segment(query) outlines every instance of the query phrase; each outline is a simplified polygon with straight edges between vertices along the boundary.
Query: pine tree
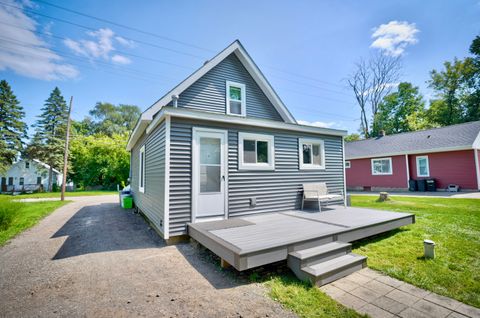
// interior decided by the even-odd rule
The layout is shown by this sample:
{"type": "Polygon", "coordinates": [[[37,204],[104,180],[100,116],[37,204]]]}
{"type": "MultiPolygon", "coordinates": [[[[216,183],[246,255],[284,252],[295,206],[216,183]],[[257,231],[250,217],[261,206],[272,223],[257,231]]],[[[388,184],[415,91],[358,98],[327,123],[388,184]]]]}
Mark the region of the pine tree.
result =
{"type": "Polygon", "coordinates": [[[11,165],[17,156],[22,150],[24,144],[22,140],[27,137],[27,126],[23,121],[25,114],[22,107],[16,97],[13,93],[10,86],[7,81],[3,80],[0,83],[0,171],[5,170],[10,165],[11,165]]]}
{"type": "Polygon", "coordinates": [[[35,129],[35,133],[26,151],[26,155],[31,158],[35,158],[47,163],[50,167],[49,172],[48,191],[52,191],[52,184],[53,168],[60,169],[63,162],[64,142],[67,119],[67,107],[66,102],[59,89],[56,86],[45,103],[39,118],[33,126],[35,129]]]}

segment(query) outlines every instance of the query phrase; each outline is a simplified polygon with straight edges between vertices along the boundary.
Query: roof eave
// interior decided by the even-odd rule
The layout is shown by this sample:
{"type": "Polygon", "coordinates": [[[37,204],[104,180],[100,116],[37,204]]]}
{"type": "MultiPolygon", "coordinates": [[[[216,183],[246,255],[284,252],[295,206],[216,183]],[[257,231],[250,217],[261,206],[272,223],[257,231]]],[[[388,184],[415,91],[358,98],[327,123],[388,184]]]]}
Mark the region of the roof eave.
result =
{"type": "Polygon", "coordinates": [[[446,152],[453,151],[470,150],[474,148],[470,145],[463,145],[465,146],[445,147],[429,149],[424,149],[409,151],[404,151],[385,153],[381,153],[373,154],[358,156],[349,156],[347,153],[345,158],[346,160],[365,159],[371,158],[386,157],[403,155],[407,155],[422,154],[431,153],[446,152]]]}

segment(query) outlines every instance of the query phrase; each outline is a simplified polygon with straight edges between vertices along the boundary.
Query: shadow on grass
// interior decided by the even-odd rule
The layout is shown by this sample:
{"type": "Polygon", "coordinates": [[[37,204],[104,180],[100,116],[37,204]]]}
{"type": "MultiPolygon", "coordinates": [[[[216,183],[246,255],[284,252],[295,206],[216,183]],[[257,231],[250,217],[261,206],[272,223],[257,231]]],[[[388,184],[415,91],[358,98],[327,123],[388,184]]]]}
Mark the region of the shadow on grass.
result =
{"type": "Polygon", "coordinates": [[[353,248],[359,248],[369,244],[378,242],[391,237],[400,233],[409,231],[411,230],[405,227],[401,227],[403,228],[398,228],[387,232],[376,235],[354,242],[352,245],[353,248]]]}

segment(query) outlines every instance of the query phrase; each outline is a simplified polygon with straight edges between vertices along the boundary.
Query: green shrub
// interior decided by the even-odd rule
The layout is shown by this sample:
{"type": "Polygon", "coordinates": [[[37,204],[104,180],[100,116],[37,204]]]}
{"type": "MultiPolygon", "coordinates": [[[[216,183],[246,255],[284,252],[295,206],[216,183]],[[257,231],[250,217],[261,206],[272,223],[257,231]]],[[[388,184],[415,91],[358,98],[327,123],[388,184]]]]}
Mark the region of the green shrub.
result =
{"type": "Polygon", "coordinates": [[[2,201],[1,203],[0,201],[0,230],[4,230],[8,228],[11,224],[16,216],[18,212],[21,208],[23,204],[19,202],[6,201],[2,201]]]}

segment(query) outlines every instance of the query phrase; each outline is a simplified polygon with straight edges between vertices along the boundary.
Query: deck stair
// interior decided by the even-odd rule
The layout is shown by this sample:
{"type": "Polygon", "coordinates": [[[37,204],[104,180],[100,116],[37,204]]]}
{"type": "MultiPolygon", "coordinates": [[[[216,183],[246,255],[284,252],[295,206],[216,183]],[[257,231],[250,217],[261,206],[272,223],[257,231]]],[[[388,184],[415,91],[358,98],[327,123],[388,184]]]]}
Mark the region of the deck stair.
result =
{"type": "Polygon", "coordinates": [[[351,253],[351,244],[337,241],[305,249],[294,251],[289,253],[287,261],[290,268],[300,280],[309,281],[314,285],[321,286],[336,280],[352,273],[366,266],[366,257],[351,253]]]}

